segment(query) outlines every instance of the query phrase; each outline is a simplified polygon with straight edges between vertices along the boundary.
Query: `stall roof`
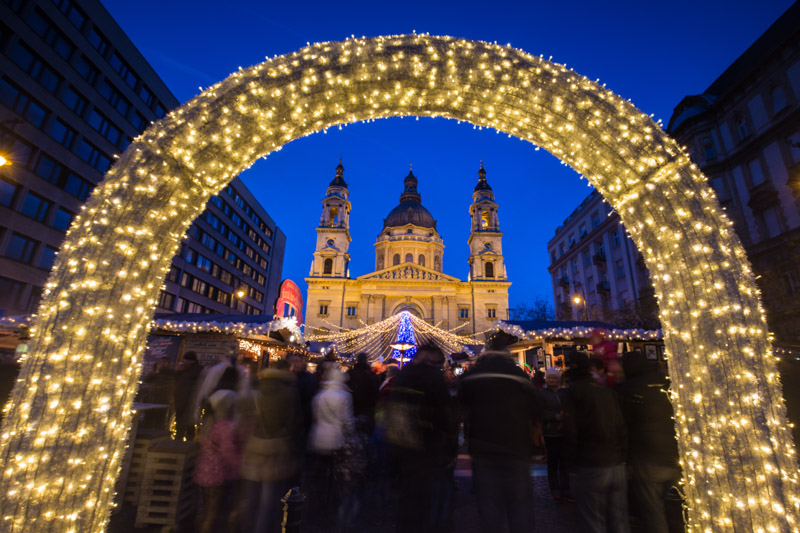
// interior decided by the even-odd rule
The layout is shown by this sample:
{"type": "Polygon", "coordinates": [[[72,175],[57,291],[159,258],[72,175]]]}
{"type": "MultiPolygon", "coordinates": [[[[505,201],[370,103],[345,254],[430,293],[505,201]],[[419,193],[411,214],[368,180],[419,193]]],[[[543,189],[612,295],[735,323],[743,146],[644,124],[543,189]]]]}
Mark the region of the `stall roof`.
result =
{"type": "Polygon", "coordinates": [[[156,314],[151,324],[151,329],[175,332],[196,333],[207,332],[231,334],[243,337],[258,335],[268,335],[271,331],[288,330],[296,337],[296,341],[300,343],[304,342],[303,335],[294,318],[274,317],[270,315],[216,314],[192,313],[183,313],[179,314],[156,314]]]}
{"type": "Polygon", "coordinates": [[[593,330],[597,328],[606,330],[606,336],[612,339],[629,341],[640,340],[662,340],[662,330],[626,329],[607,323],[596,321],[545,321],[541,320],[523,321],[509,321],[499,321],[495,324],[497,328],[517,337],[521,340],[531,340],[560,339],[566,340],[589,338],[593,330]]]}

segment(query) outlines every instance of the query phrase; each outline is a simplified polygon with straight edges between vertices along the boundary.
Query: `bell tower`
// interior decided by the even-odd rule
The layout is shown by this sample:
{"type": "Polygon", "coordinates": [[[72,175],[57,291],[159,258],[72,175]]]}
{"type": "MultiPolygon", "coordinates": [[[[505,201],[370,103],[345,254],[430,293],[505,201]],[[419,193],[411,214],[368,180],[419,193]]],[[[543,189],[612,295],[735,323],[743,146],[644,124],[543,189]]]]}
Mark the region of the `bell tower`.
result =
{"type": "Polygon", "coordinates": [[[486,173],[482,160],[478,174],[479,179],[473,193],[473,202],[470,207],[471,223],[471,232],[468,241],[470,248],[470,255],[469,260],[471,281],[507,281],[502,251],[502,236],[497,215],[498,207],[491,187],[486,180],[486,173]]]}
{"type": "Polygon", "coordinates": [[[335,177],[330,183],[322,203],[323,207],[319,224],[316,229],[317,235],[316,247],[309,277],[323,277],[344,278],[349,277],[349,255],[348,250],[351,239],[349,231],[349,217],[351,205],[348,199],[349,191],[343,176],[344,167],[340,158],[335,177]]]}

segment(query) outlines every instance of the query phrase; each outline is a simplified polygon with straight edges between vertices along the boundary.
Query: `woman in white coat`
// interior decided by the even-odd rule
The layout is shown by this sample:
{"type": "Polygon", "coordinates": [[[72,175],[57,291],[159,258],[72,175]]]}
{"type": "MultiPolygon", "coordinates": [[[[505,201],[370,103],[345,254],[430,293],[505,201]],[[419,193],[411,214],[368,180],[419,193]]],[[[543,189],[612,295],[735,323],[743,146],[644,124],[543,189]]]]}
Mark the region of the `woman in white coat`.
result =
{"type": "Polygon", "coordinates": [[[334,478],[337,454],[345,445],[348,437],[354,430],[354,419],[351,393],[346,384],[347,375],[342,372],[338,364],[332,364],[325,370],[319,391],[312,400],[312,414],[313,420],[309,436],[309,448],[314,456],[312,475],[315,477],[313,485],[316,498],[309,498],[309,507],[315,507],[315,511],[310,515],[319,517],[323,520],[329,520],[336,517],[339,499],[334,478]]]}

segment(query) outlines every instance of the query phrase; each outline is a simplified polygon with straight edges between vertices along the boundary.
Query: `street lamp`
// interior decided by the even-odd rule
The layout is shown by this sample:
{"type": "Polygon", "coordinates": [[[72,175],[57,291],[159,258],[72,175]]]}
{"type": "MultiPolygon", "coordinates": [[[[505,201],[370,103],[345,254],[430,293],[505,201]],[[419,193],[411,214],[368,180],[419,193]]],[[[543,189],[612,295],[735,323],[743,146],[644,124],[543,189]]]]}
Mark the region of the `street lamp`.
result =
{"type": "Polygon", "coordinates": [[[402,368],[404,361],[405,353],[416,345],[412,343],[402,342],[397,342],[392,344],[389,344],[389,348],[390,347],[401,352],[401,356],[400,367],[402,368]]]}
{"type": "Polygon", "coordinates": [[[9,163],[8,159],[4,156],[1,153],[0,156],[0,167],[1,167],[9,163]]]}
{"type": "Polygon", "coordinates": [[[583,320],[587,321],[586,311],[586,307],[584,299],[579,295],[575,295],[572,300],[573,300],[574,305],[579,306],[583,304],[582,312],[583,320]]]}

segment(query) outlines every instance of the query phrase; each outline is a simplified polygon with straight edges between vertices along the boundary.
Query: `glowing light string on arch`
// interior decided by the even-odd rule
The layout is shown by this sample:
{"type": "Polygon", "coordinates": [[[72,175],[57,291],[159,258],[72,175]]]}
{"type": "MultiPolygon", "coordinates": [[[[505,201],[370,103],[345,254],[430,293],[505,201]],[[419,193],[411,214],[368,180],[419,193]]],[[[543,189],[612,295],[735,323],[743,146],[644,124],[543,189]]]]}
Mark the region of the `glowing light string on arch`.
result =
{"type": "Polygon", "coordinates": [[[669,366],[690,531],[783,531],[800,529],[800,495],[796,451],[786,419],[778,373],[754,276],[743,248],[706,179],[681,147],[630,102],[564,66],[507,46],[448,37],[404,35],[319,43],[237,72],[169,114],[135,139],[95,190],[70,227],[46,285],[21,370],[0,433],[0,519],[4,530],[100,532],[107,523],[131,421],[146,335],[166,275],[186,231],[212,196],[259,158],[298,138],[342,124],[399,116],[444,117],[494,129],[538,145],[587,178],[614,207],[645,260],[658,298],[666,348],[672,356],[669,366]]]}

